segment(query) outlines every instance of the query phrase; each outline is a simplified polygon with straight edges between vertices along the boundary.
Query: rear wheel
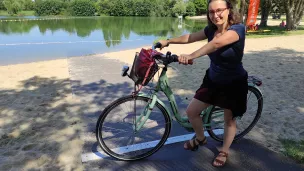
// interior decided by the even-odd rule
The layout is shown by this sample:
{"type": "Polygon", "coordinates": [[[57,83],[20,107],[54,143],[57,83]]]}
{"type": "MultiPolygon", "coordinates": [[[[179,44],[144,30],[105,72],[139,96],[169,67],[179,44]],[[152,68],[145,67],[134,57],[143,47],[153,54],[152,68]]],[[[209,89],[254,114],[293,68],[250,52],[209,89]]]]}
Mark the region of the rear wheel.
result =
{"type": "MultiPolygon", "coordinates": [[[[237,128],[236,135],[234,139],[234,141],[238,140],[247,134],[255,125],[259,119],[260,118],[263,106],[263,99],[262,95],[258,89],[254,87],[249,86],[248,88],[247,101],[247,108],[246,112],[241,119],[239,118],[236,119],[237,124],[237,128]]],[[[209,116],[208,121],[211,125],[207,127],[207,130],[210,136],[214,139],[218,141],[222,142],[224,137],[224,109],[218,107],[214,107],[209,116]]]]}
{"type": "Polygon", "coordinates": [[[137,160],[145,158],[151,155],[161,148],[167,139],[169,135],[171,127],[171,121],[169,115],[163,106],[158,103],[157,102],[148,119],[139,132],[134,131],[135,123],[136,120],[146,108],[151,99],[146,97],[136,96],[126,96],[117,100],[111,104],[103,111],[98,120],[96,127],[96,137],[100,146],[104,151],[104,152],[113,157],[122,160],[137,160]]]}

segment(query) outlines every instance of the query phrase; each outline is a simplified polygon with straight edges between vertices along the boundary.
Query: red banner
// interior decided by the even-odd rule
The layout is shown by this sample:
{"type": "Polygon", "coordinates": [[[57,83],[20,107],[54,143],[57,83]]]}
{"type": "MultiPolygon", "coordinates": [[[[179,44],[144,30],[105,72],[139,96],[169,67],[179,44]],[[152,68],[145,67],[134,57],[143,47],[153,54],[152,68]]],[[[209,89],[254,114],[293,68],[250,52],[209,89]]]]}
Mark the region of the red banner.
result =
{"type": "Polygon", "coordinates": [[[260,6],[260,0],[250,0],[250,2],[248,10],[248,16],[246,24],[247,26],[254,25],[256,23],[256,19],[258,14],[259,4],[260,6]]]}

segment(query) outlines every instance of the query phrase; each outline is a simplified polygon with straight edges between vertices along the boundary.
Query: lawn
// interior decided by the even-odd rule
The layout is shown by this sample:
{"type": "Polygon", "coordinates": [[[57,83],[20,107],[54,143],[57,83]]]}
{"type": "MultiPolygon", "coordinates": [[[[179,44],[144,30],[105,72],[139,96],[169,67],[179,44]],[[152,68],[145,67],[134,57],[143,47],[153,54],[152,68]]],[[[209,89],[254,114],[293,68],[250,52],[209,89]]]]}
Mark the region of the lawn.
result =
{"type": "MultiPolygon", "coordinates": [[[[16,16],[34,16],[35,12],[33,11],[23,11],[19,12],[16,16]]],[[[0,10],[0,16],[12,16],[10,15],[6,12],[8,11],[0,10]]]]}
{"type": "Polygon", "coordinates": [[[304,34],[304,26],[299,26],[297,30],[293,31],[286,31],[285,29],[278,26],[269,26],[261,28],[260,27],[259,31],[253,32],[247,32],[246,34],[248,38],[259,38],[273,36],[278,36],[295,35],[300,35],[304,34]]]}
{"type": "Polygon", "coordinates": [[[304,140],[300,141],[286,140],[285,138],[284,140],[280,140],[282,143],[285,150],[284,154],[287,156],[292,158],[298,162],[302,164],[304,164],[304,140]]]}

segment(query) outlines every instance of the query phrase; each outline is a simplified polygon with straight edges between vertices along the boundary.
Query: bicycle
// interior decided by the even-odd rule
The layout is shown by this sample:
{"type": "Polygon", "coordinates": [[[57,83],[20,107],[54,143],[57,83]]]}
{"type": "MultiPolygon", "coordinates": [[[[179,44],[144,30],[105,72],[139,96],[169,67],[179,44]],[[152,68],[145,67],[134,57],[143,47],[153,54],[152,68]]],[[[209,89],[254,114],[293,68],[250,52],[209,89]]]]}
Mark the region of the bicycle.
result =
{"type": "MultiPolygon", "coordinates": [[[[162,54],[155,57],[163,66],[160,76],[156,85],[151,94],[138,93],[137,95],[130,95],[117,99],[105,108],[99,117],[96,126],[96,138],[102,150],[110,156],[120,160],[131,161],[145,158],[157,152],[164,144],[168,138],[171,130],[171,126],[173,118],[171,113],[163,102],[157,96],[158,92],[163,92],[169,100],[173,116],[180,125],[190,132],[194,131],[187,117],[180,114],[174,95],[169,85],[169,81],[166,74],[169,64],[173,62],[178,62],[178,57],[168,51],[166,55],[162,54]],[[129,107],[131,108],[127,111],[122,107],[129,107]],[[122,139],[126,139],[127,143],[122,143],[122,139]],[[144,139],[139,136],[146,136],[144,139]],[[131,132],[129,136],[128,131],[131,132]]],[[[252,76],[248,76],[248,91],[247,106],[252,93],[256,98],[254,104],[258,105],[254,109],[255,114],[250,115],[248,109],[242,118],[237,120],[237,131],[234,142],[245,136],[255,125],[260,118],[263,106],[263,96],[261,91],[258,87],[263,83],[259,78],[252,76]],[[249,123],[249,127],[245,125],[249,123]]],[[[212,138],[219,142],[223,142],[224,114],[223,109],[215,106],[210,106],[199,115],[202,117],[204,128],[212,138]]],[[[129,66],[123,66],[122,76],[128,76],[129,66]]],[[[160,46],[157,43],[153,48],[154,49],[160,46]]]]}

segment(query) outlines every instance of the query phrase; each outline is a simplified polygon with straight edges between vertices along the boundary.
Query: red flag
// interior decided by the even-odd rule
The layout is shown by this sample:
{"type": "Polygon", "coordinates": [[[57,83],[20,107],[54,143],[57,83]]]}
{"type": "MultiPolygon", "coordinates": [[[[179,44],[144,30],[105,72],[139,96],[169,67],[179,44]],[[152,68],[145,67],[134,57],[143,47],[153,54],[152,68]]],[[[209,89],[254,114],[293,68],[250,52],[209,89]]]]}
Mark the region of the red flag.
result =
{"type": "Polygon", "coordinates": [[[246,24],[247,26],[254,25],[256,23],[256,19],[258,14],[259,4],[260,6],[260,0],[250,0],[250,2],[248,10],[248,15],[246,24]]]}

